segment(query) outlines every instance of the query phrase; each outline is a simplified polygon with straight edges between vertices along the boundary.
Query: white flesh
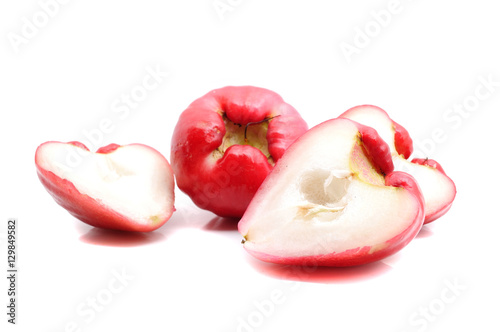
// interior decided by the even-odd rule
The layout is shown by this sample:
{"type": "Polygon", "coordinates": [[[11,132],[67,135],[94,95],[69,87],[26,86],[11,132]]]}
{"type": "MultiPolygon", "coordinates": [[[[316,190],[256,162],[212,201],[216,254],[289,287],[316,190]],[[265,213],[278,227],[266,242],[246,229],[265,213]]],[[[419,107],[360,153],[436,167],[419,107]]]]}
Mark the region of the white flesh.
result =
{"type": "Polygon", "coordinates": [[[456,189],[453,182],[448,177],[444,175],[438,170],[432,167],[413,163],[403,158],[394,158],[395,170],[406,172],[415,178],[423,194],[425,202],[425,214],[429,216],[441,210],[445,207],[452,203],[456,192],[456,189]]]}
{"type": "Polygon", "coordinates": [[[356,144],[358,130],[354,123],[341,119],[327,125],[321,125],[308,132],[292,145],[260,188],[240,223],[239,229],[246,239],[245,245],[247,249],[278,256],[291,257],[327,254],[367,246],[374,246],[373,250],[382,249],[383,243],[404,231],[411,225],[418,211],[418,204],[414,197],[404,189],[371,184],[360,180],[351,167],[351,152],[356,144]]]}
{"type": "Polygon", "coordinates": [[[453,201],[456,190],[454,184],[448,177],[437,170],[431,167],[412,163],[397,153],[395,147],[395,130],[391,119],[376,107],[368,105],[366,106],[358,107],[346,114],[345,117],[371,127],[374,128],[390,147],[392,152],[395,171],[403,171],[413,176],[417,182],[422,192],[425,202],[425,215],[430,216],[448,206],[453,201]]]}
{"type": "Polygon", "coordinates": [[[80,193],[87,195],[113,210],[141,224],[148,224],[153,221],[162,219],[171,212],[173,205],[173,178],[171,170],[166,160],[159,153],[152,149],[141,145],[130,145],[121,147],[108,154],[94,153],[72,145],[56,142],[44,144],[39,152],[38,164],[42,168],[53,173],[59,177],[70,181],[80,193]],[[81,163],[69,165],[68,160],[69,155],[76,156],[81,156],[81,163]]]}

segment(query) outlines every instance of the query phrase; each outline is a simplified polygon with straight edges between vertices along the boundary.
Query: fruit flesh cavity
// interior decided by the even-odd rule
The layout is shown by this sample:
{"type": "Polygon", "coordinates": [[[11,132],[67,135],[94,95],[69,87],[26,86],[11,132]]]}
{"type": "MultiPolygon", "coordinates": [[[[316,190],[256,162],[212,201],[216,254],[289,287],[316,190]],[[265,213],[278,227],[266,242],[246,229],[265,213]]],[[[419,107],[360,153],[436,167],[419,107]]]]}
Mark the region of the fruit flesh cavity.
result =
{"type": "Polygon", "coordinates": [[[253,124],[251,123],[243,125],[232,122],[225,114],[222,114],[222,118],[225,126],[225,133],[222,139],[221,145],[214,150],[213,156],[218,159],[223,157],[228,148],[234,145],[250,146],[259,150],[267,158],[270,165],[274,166],[274,161],[269,151],[268,144],[266,137],[268,129],[268,120],[253,124]]]}
{"type": "MultiPolygon", "coordinates": [[[[315,256],[321,254],[339,252],[369,246],[375,246],[382,250],[385,240],[394,237],[409,227],[417,208],[413,198],[401,188],[377,187],[353,179],[345,196],[346,201],[349,205],[339,212],[326,211],[314,213],[308,218],[304,218],[299,207],[310,202],[297,201],[267,214],[254,224],[247,234],[245,245],[248,250],[253,250],[277,256],[315,256]],[[407,220],[408,222],[401,225],[393,222],[393,220],[407,220]],[[394,205],[407,206],[404,210],[394,209],[394,205]],[[271,230],[266,226],[268,222],[275,222],[271,230]],[[365,201],[371,201],[368,205],[365,201]]],[[[275,204],[281,204],[285,202],[274,201],[275,204]]]]}
{"type": "Polygon", "coordinates": [[[278,162],[270,176],[263,184],[239,224],[239,230],[245,237],[245,248],[250,252],[281,257],[291,257],[314,256],[331,253],[338,253],[370,247],[372,252],[385,249],[388,240],[400,234],[410,227],[420,212],[419,204],[411,194],[402,188],[385,186],[379,182],[383,177],[367,160],[359,157],[353,158],[354,152],[361,150],[357,125],[349,120],[339,119],[327,125],[320,125],[314,128],[314,136],[307,133],[290,147],[282,159],[278,162]],[[299,150],[302,158],[296,159],[299,150]],[[311,180],[317,184],[312,186],[311,180]]]}
{"type": "Polygon", "coordinates": [[[120,214],[129,218],[140,224],[153,224],[166,218],[172,212],[170,206],[173,201],[173,179],[169,170],[165,169],[166,160],[158,153],[154,152],[151,148],[138,144],[134,144],[115,149],[108,153],[93,153],[78,146],[56,142],[52,142],[41,146],[37,152],[37,164],[40,168],[68,181],[82,194],[90,197],[120,214]],[[69,166],[66,161],[69,152],[82,156],[82,162],[77,165],[69,166]]]}

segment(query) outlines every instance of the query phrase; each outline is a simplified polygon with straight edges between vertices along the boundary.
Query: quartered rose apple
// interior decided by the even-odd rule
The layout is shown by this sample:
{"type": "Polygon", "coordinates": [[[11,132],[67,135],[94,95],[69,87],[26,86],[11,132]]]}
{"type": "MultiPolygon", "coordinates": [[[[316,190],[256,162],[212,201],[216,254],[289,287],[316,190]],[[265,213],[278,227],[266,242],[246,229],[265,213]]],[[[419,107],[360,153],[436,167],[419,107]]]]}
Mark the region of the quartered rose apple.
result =
{"type": "Polygon", "coordinates": [[[59,142],[46,142],[38,147],[35,157],[35,161],[39,179],[58,204],[78,219],[92,226],[109,229],[146,232],[160,228],[170,217],[174,210],[174,176],[168,161],[156,150],[148,146],[140,144],[133,144],[121,146],[113,144],[101,148],[94,153],[89,151],[82,143],[76,142],[63,143],[59,142]],[[81,162],[76,164],[68,163],[68,155],[81,155],[81,162]]]}

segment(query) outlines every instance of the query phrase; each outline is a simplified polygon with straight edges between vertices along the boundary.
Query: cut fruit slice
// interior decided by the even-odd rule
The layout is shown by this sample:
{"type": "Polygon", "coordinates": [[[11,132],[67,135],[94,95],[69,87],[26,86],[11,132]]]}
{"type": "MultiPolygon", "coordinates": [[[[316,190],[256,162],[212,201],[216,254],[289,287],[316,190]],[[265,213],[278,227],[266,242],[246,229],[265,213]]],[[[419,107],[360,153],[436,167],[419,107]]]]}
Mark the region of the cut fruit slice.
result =
{"type": "Polygon", "coordinates": [[[101,148],[95,153],[90,152],[84,145],[78,142],[63,143],[59,142],[46,142],[37,148],[35,159],[39,179],[58,204],[65,208],[71,214],[82,221],[96,227],[120,230],[145,232],[154,230],[163,225],[170,217],[174,210],[174,176],[168,161],[156,149],[140,144],[133,144],[122,146],[112,144],[101,148]]]}
{"type": "Polygon", "coordinates": [[[423,198],[417,185],[411,176],[402,172],[392,172],[393,166],[389,148],[373,129],[346,119],[333,119],[325,122],[311,129],[290,146],[258,191],[238,225],[238,229],[244,237],[244,247],[250,254],[264,261],[286,264],[308,264],[328,266],[346,266],[373,262],[396,252],[408,244],[420,230],[423,222],[423,198]]]}
{"type": "Polygon", "coordinates": [[[408,159],[413,151],[412,141],[407,131],[401,126],[392,120],[385,111],[378,107],[371,105],[362,105],[351,108],[340,116],[374,128],[390,147],[395,169],[409,173],[416,179],[422,191],[425,201],[425,224],[433,221],[443,215],[450,209],[456,194],[456,188],[454,183],[445,173],[443,169],[436,161],[429,159],[414,159],[410,162],[408,159]]]}

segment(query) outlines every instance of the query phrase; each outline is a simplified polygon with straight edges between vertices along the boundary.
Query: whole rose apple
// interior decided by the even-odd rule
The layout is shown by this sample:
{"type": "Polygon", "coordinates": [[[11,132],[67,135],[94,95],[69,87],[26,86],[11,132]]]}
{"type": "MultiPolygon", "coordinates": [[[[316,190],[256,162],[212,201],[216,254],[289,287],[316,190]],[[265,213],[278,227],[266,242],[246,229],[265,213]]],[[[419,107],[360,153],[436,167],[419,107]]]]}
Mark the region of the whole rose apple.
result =
{"type": "Polygon", "coordinates": [[[171,143],[171,162],[178,187],[190,197],[196,205],[203,209],[209,210],[220,216],[238,218],[242,216],[258,188],[291,143],[307,130],[307,125],[296,110],[273,91],[253,86],[229,86],[211,91],[191,104],[180,116],[174,131],[171,143]]]}

